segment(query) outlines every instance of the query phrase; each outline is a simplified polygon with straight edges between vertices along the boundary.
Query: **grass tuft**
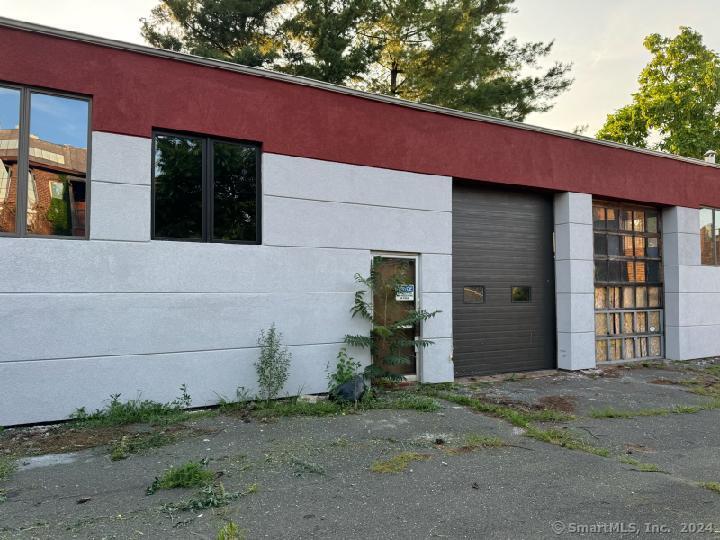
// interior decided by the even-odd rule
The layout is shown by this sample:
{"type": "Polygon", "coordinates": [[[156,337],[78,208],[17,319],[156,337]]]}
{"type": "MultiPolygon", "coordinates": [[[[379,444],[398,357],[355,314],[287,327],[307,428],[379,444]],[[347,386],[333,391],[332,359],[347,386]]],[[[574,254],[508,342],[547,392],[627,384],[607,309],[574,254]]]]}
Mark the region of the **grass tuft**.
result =
{"type": "Polygon", "coordinates": [[[372,472],[384,474],[388,473],[393,474],[399,473],[405,471],[412,462],[417,461],[424,461],[430,459],[431,455],[414,452],[403,452],[387,460],[380,460],[376,461],[371,465],[370,469],[372,472]]]}
{"type": "Polygon", "coordinates": [[[720,482],[706,482],[699,484],[704,488],[713,491],[719,494],[720,494],[720,482]]]}
{"type": "Polygon", "coordinates": [[[470,434],[465,437],[462,445],[457,447],[448,447],[445,449],[448,454],[455,455],[464,454],[483,448],[496,448],[506,446],[506,442],[501,439],[502,438],[491,436],[485,436],[474,434],[470,434]]]}
{"type": "Polygon", "coordinates": [[[200,462],[190,461],[178,467],[172,467],[164,472],[160,477],[156,477],[152,484],[146,491],[149,496],[159,489],[187,488],[191,487],[206,486],[212,482],[215,476],[213,472],[206,469],[204,464],[200,462]]]}
{"type": "Polygon", "coordinates": [[[542,429],[532,426],[527,426],[525,435],[540,441],[566,448],[580,451],[603,457],[610,457],[610,450],[592,445],[583,439],[573,434],[569,431],[555,428],[546,429],[542,429]]]}
{"type": "Polygon", "coordinates": [[[115,444],[111,448],[111,452],[110,457],[112,461],[124,460],[132,454],[136,454],[149,449],[165,446],[174,442],[176,438],[166,433],[158,432],[147,435],[139,434],[135,436],[125,435],[115,444]]]}
{"type": "Polygon", "coordinates": [[[0,456],[0,481],[6,480],[16,469],[16,463],[15,459],[10,457],[4,456],[0,456]]]}
{"type": "Polygon", "coordinates": [[[219,530],[217,535],[216,540],[243,540],[247,537],[245,531],[240,529],[236,523],[231,521],[226,524],[219,530]]]}
{"type": "Polygon", "coordinates": [[[620,410],[609,407],[592,410],[589,414],[592,418],[603,419],[621,418],[626,419],[630,418],[643,417],[665,416],[673,414],[694,414],[706,410],[712,410],[720,408],[720,399],[716,399],[707,403],[693,406],[687,405],[678,405],[668,408],[658,408],[630,410],[620,410]]]}
{"type": "Polygon", "coordinates": [[[618,459],[621,463],[629,465],[635,468],[635,470],[642,472],[665,472],[660,469],[657,465],[650,463],[643,463],[636,459],[629,456],[623,456],[618,459]]]}

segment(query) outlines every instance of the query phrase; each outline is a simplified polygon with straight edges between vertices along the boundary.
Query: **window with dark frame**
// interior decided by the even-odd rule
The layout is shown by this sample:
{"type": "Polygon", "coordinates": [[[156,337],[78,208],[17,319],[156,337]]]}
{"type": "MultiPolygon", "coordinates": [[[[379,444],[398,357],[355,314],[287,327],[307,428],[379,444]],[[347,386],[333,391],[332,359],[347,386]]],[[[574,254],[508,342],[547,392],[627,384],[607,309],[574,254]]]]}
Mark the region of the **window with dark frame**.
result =
{"type": "Polygon", "coordinates": [[[594,200],[593,205],[593,217],[595,281],[594,303],[595,307],[596,361],[601,362],[627,360],[642,358],[659,358],[663,356],[663,292],[661,218],[657,208],[634,205],[629,203],[609,202],[594,200]]]}
{"type": "Polygon", "coordinates": [[[153,135],[153,239],[257,244],[261,243],[260,218],[260,145],[256,143],[226,140],[200,136],[157,131],[153,135]]]}
{"type": "Polygon", "coordinates": [[[716,266],[720,265],[720,209],[706,207],[700,209],[700,221],[699,225],[700,231],[701,255],[701,265],[707,265],[716,266]]]}
{"type": "Polygon", "coordinates": [[[20,86],[0,85],[0,235],[20,236],[71,237],[88,238],[86,220],[89,192],[88,179],[90,115],[90,102],[89,98],[20,86]]]}

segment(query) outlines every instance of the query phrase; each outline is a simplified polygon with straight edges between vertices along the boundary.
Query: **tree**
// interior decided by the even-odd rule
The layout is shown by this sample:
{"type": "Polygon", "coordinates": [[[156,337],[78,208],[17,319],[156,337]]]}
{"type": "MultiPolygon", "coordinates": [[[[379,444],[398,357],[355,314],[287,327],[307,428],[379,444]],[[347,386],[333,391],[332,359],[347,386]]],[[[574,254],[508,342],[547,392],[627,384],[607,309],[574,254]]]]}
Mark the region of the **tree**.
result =
{"type": "Polygon", "coordinates": [[[572,81],[567,76],[571,66],[557,62],[540,75],[525,75],[522,71],[538,67],[538,62],[549,54],[553,44],[540,42],[519,44],[516,39],[505,39],[505,15],[511,12],[513,0],[438,0],[431,2],[420,0],[377,0],[381,3],[380,16],[368,34],[381,50],[376,68],[369,78],[370,89],[416,101],[420,101],[462,110],[478,112],[519,121],[532,112],[547,111],[551,106],[551,100],[568,88],[572,81]]]}
{"type": "Polygon", "coordinates": [[[372,20],[372,0],[305,0],[296,4],[297,13],[286,21],[281,28],[285,41],[284,59],[287,63],[279,69],[293,74],[312,78],[336,84],[341,84],[357,80],[367,69],[369,64],[375,59],[376,49],[369,41],[357,35],[357,27],[372,20]]]}
{"type": "Polygon", "coordinates": [[[250,66],[262,66],[270,63],[280,56],[281,43],[275,38],[273,26],[277,25],[279,7],[285,4],[285,0],[163,0],[152,11],[149,19],[141,19],[141,33],[148,43],[156,47],[189,53],[201,56],[225,60],[250,66]]]}
{"type": "Polygon", "coordinates": [[[342,84],[419,101],[521,121],[531,112],[549,110],[552,101],[572,83],[568,77],[569,65],[557,63],[538,73],[539,62],[549,54],[553,44],[538,42],[519,44],[516,39],[506,39],[504,16],[511,12],[513,0],[162,0],[142,26],[142,34],[151,45],[252,65],[260,65],[337,84],[342,84]]]}
{"type": "Polygon", "coordinates": [[[597,138],[659,150],[689,157],[701,158],[707,150],[720,150],[720,56],[704,45],[700,34],[687,27],[681,27],[679,34],[672,39],[653,34],[644,39],[644,46],[652,55],[652,59],[642,71],[638,79],[639,88],[631,103],[608,115],[606,122],[597,134],[597,138]]]}

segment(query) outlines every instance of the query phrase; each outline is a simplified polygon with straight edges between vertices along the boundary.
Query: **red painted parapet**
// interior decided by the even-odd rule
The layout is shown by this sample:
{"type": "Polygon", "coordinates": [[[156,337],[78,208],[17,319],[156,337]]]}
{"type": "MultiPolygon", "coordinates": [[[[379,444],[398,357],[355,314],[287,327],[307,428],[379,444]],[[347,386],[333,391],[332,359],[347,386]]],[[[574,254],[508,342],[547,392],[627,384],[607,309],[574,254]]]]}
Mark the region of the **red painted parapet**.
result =
{"type": "Polygon", "coordinates": [[[93,130],[149,137],[153,128],[188,131],[261,142],[266,152],[523,186],[577,192],[650,203],[696,207],[703,205],[720,206],[720,168],[629,150],[539,131],[411,108],[314,87],[110,47],[104,45],[0,26],[0,80],[89,95],[93,98],[93,130]]]}

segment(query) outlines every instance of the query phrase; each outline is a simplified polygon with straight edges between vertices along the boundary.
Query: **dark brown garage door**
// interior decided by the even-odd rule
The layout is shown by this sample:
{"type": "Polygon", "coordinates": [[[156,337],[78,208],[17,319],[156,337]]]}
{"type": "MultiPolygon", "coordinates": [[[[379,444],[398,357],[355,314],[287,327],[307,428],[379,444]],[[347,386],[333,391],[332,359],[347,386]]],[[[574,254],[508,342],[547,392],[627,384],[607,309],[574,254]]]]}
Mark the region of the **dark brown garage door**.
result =
{"type": "Polygon", "coordinates": [[[553,214],[552,195],[479,186],[455,180],[453,187],[453,318],[455,375],[462,376],[555,368],[555,315],[553,245],[553,214]]]}

